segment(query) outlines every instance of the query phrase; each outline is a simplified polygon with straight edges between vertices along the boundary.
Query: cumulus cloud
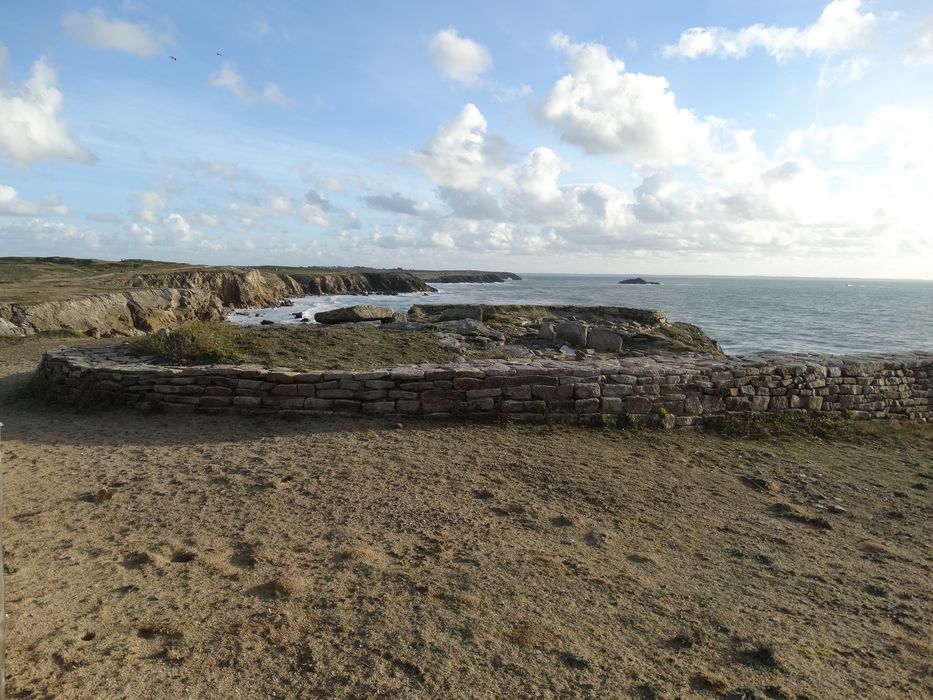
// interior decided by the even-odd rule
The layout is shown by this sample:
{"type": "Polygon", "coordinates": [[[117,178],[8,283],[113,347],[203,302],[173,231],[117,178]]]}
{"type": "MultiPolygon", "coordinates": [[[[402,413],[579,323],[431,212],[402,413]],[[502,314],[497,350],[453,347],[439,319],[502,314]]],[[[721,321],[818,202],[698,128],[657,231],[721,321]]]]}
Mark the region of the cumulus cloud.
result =
{"type": "Polygon", "coordinates": [[[373,227],[371,233],[372,242],[376,245],[383,248],[414,248],[423,246],[414,230],[404,226],[399,225],[393,231],[386,233],[378,226],[373,227]]]}
{"type": "Polygon", "coordinates": [[[592,154],[613,154],[639,163],[665,165],[711,160],[714,154],[714,130],[719,125],[716,120],[699,118],[693,111],[677,106],[675,96],[664,77],[627,72],[623,61],[610,55],[606,47],[599,44],[574,44],[563,34],[555,34],[551,41],[553,47],[564,52],[571,71],[557,81],[541,108],[541,117],[557,129],[562,139],[592,154]]]}
{"type": "Polygon", "coordinates": [[[839,124],[827,126],[813,125],[798,134],[798,150],[806,141],[825,148],[833,159],[839,161],[855,161],[877,149],[881,149],[885,158],[890,165],[904,171],[933,168],[933,117],[926,108],[902,108],[891,104],[874,109],[861,124],[839,124]]]}
{"type": "Polygon", "coordinates": [[[218,214],[207,212],[196,212],[189,217],[196,226],[204,226],[210,228],[215,228],[219,227],[221,223],[221,219],[218,214]]]}
{"type": "Polygon", "coordinates": [[[268,102],[282,106],[288,106],[290,101],[276,83],[267,83],[262,89],[258,91],[251,88],[237,70],[235,64],[230,61],[224,61],[220,69],[210,74],[209,81],[212,86],[228,90],[243,104],[254,104],[260,101],[268,102]]]}
{"type": "Polygon", "coordinates": [[[125,236],[133,243],[147,247],[165,248],[188,252],[192,251],[203,252],[208,252],[221,250],[223,246],[218,242],[208,237],[193,227],[186,217],[179,213],[172,212],[150,225],[146,225],[135,222],[130,223],[125,230],[125,236]]]}
{"type": "Polygon", "coordinates": [[[719,27],[693,27],[683,32],[677,44],[665,46],[665,55],[694,59],[704,55],[714,55],[732,58],[743,57],[756,48],[760,48],[778,60],[783,61],[800,54],[808,56],[832,54],[865,46],[878,20],[874,14],[864,11],[863,0],[832,0],[823,10],[816,22],[805,27],[756,24],[734,31],[719,27]]]}
{"type": "Polygon", "coordinates": [[[66,34],[85,44],[99,49],[116,50],[147,58],[161,53],[168,38],[141,24],[107,17],[102,10],[96,8],[84,12],[75,11],[64,14],[61,18],[61,23],[66,34]]]}
{"type": "Polygon", "coordinates": [[[440,31],[429,38],[428,45],[429,53],[433,62],[445,78],[461,84],[468,84],[475,83],[481,75],[487,71],[492,65],[492,59],[490,53],[483,45],[468,38],[460,36],[455,28],[449,28],[440,31]]]}
{"type": "Polygon", "coordinates": [[[415,217],[422,216],[429,212],[430,207],[427,202],[419,202],[413,199],[405,197],[397,192],[390,195],[375,195],[365,196],[361,199],[365,201],[369,208],[407,215],[415,217]]]}
{"type": "MultiPolygon", "coordinates": [[[[431,219],[388,235],[379,230],[378,247],[422,246],[485,253],[528,255],[558,254],[601,255],[783,255],[787,256],[891,254],[906,250],[922,250],[932,210],[921,190],[933,177],[933,125],[926,111],[889,107],[874,111],[862,124],[813,127],[801,131],[772,159],[755,147],[750,131],[732,131],[734,149],[678,169],[663,164],[638,168],[640,181],[632,192],[604,182],[570,182],[571,167],[553,150],[543,145],[533,149],[520,161],[492,163],[480,157],[440,159],[448,167],[438,168],[438,159],[422,158],[420,164],[437,185],[437,198],[447,208],[431,219]],[[881,161],[869,171],[844,165],[865,157],[881,161]],[[814,159],[821,154],[842,164],[824,169],[814,159]],[[470,176],[453,176],[451,163],[463,163],[470,176]]],[[[469,154],[482,153],[487,122],[479,111],[467,110],[467,121],[462,113],[450,124],[474,126],[453,131],[471,135],[469,154]]],[[[439,139],[460,153],[464,139],[439,139]]]]}
{"type": "Polygon", "coordinates": [[[80,245],[79,251],[89,247],[98,248],[105,239],[100,233],[92,229],[75,227],[64,223],[49,221],[38,218],[28,219],[14,219],[0,225],[0,241],[4,241],[4,250],[12,252],[17,251],[24,255],[33,252],[38,247],[53,250],[57,253],[61,253],[63,248],[73,244],[80,245]]]}
{"type": "Polygon", "coordinates": [[[296,197],[276,188],[270,188],[266,191],[264,199],[253,194],[228,204],[229,211],[236,216],[245,227],[257,226],[267,221],[284,217],[293,217],[305,223],[321,226],[330,226],[330,218],[328,212],[335,211],[328,200],[314,190],[310,190],[301,197],[296,197]]]}
{"type": "Polygon", "coordinates": [[[10,186],[0,185],[0,215],[15,216],[55,215],[62,216],[68,214],[69,208],[60,198],[57,194],[50,195],[37,202],[22,199],[16,189],[10,186]]]}
{"type": "Polygon", "coordinates": [[[508,145],[500,138],[487,136],[487,122],[480,110],[469,102],[453,120],[439,129],[420,150],[412,154],[412,161],[423,169],[430,178],[439,185],[467,189],[473,188],[499,171],[502,161],[507,157],[508,145]]]}
{"type": "Polygon", "coordinates": [[[167,208],[167,195],[163,192],[151,190],[137,193],[136,197],[139,202],[140,206],[137,212],[138,218],[147,223],[153,224],[161,221],[162,213],[167,208]]]}
{"type": "MultiPolygon", "coordinates": [[[[20,86],[0,79],[0,155],[21,165],[37,161],[64,158],[86,163],[94,161],[94,156],[78,144],[70,133],[67,125],[60,115],[64,98],[58,86],[55,70],[41,57],[33,64],[30,78],[20,86]]],[[[0,43],[0,77],[6,73],[7,50],[0,43]]]]}

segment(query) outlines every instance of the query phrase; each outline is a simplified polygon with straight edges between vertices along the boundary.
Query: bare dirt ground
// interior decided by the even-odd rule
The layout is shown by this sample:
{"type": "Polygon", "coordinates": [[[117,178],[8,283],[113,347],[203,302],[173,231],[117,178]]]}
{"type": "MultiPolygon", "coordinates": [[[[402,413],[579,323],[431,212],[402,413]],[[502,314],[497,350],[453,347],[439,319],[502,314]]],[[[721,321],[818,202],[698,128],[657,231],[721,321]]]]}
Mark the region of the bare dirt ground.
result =
{"type": "Polygon", "coordinates": [[[139,415],[114,411],[80,414],[12,399],[47,341],[28,340],[0,347],[0,418],[5,424],[2,444],[7,628],[7,676],[9,697],[56,698],[909,698],[933,696],[933,498],[933,429],[879,429],[852,442],[806,439],[736,440],[710,434],[333,420],[292,422],[230,416],[139,415]]]}

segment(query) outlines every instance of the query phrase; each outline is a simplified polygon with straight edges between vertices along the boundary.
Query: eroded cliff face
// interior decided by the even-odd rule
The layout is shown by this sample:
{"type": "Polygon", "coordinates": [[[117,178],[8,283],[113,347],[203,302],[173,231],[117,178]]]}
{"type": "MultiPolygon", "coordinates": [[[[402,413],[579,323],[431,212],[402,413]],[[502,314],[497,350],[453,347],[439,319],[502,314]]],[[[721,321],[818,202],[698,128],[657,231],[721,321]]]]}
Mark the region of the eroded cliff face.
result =
{"type": "Polygon", "coordinates": [[[16,304],[0,305],[0,336],[21,336],[44,332],[66,332],[102,337],[133,335],[176,326],[196,320],[207,321],[222,320],[225,315],[225,308],[273,306],[285,297],[305,294],[303,286],[290,277],[258,270],[180,270],[171,272],[138,274],[125,281],[128,290],[86,295],[70,299],[32,304],[16,304]]]}
{"type": "Polygon", "coordinates": [[[209,292],[217,296],[223,306],[234,307],[265,307],[274,306],[283,298],[305,294],[303,286],[293,278],[287,275],[251,269],[242,271],[228,270],[177,271],[164,273],[150,273],[137,275],[130,279],[130,287],[165,288],[199,290],[209,292]]]}
{"type": "Polygon", "coordinates": [[[326,273],[311,275],[302,280],[305,284],[305,293],[309,295],[333,295],[378,293],[383,294],[394,294],[420,292],[426,293],[438,291],[413,274],[402,272],[349,272],[345,273],[326,273]]]}
{"type": "Polygon", "coordinates": [[[92,295],[60,301],[52,301],[29,305],[0,305],[0,336],[22,336],[45,332],[63,332],[100,337],[134,335],[197,320],[221,320],[224,316],[224,306],[217,295],[205,289],[144,289],[92,295]]]}

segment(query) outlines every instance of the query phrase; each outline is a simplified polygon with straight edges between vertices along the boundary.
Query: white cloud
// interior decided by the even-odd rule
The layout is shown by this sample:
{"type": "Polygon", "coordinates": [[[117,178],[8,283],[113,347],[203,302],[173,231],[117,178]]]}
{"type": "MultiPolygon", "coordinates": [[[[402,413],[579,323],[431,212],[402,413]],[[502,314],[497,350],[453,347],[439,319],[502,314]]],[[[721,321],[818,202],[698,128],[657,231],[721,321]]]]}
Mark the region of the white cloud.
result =
{"type": "Polygon", "coordinates": [[[196,212],[190,216],[192,222],[198,226],[204,226],[210,228],[218,228],[221,224],[221,220],[220,216],[214,213],[204,212],[196,212]]]}
{"type": "Polygon", "coordinates": [[[265,201],[252,195],[242,200],[229,203],[228,208],[240,221],[245,227],[254,227],[267,221],[285,217],[293,217],[305,223],[321,226],[330,226],[330,218],[328,214],[333,209],[328,200],[313,190],[309,190],[303,197],[296,197],[276,188],[269,188],[265,194],[265,201]]]}
{"type": "Polygon", "coordinates": [[[428,214],[430,210],[430,206],[426,201],[419,202],[395,192],[391,195],[369,195],[362,198],[370,208],[395,213],[418,217],[428,214]]]}
{"type": "Polygon", "coordinates": [[[717,121],[700,118],[690,110],[678,107],[665,77],[627,72],[623,61],[611,56],[605,46],[598,44],[574,44],[563,34],[552,36],[552,46],[565,52],[571,72],[559,79],[541,108],[542,117],[558,129],[562,139],[592,154],[614,154],[643,164],[681,164],[696,160],[709,161],[714,155],[713,134],[717,121]]]}
{"type": "Polygon", "coordinates": [[[488,50],[481,44],[470,39],[459,36],[455,28],[449,28],[438,32],[431,37],[428,42],[429,53],[436,66],[445,78],[463,84],[475,83],[481,75],[487,71],[492,65],[492,59],[488,50]]]}
{"type": "Polygon", "coordinates": [[[404,226],[398,225],[393,232],[387,234],[382,231],[381,227],[375,226],[372,228],[371,235],[372,242],[376,245],[383,248],[408,248],[423,247],[414,230],[404,226]]]}
{"type": "Polygon", "coordinates": [[[65,216],[69,211],[68,207],[57,194],[50,195],[38,202],[23,200],[15,188],[0,184],[0,215],[13,216],[25,216],[52,215],[65,216]]]}
{"type": "Polygon", "coordinates": [[[108,18],[100,9],[95,8],[85,12],[75,11],[67,13],[60,18],[65,33],[85,44],[96,48],[121,51],[148,58],[163,52],[167,37],[159,35],[149,28],[137,23],[108,18]]]}
{"type": "Polygon", "coordinates": [[[161,192],[155,191],[145,191],[135,195],[140,203],[140,208],[137,213],[138,217],[144,222],[151,224],[158,223],[161,219],[162,212],[166,209],[167,203],[167,196],[161,192]]]}
{"type": "Polygon", "coordinates": [[[838,161],[855,161],[880,148],[888,164],[902,171],[933,169],[933,117],[925,108],[903,108],[891,105],[875,108],[861,125],[839,124],[826,127],[813,125],[804,133],[809,142],[826,147],[832,158],[838,161]]]}
{"type": "Polygon", "coordinates": [[[75,141],[60,114],[64,97],[58,86],[56,72],[42,57],[33,64],[30,79],[21,85],[6,82],[1,78],[6,72],[7,50],[0,43],[0,155],[20,165],[35,161],[64,158],[86,163],[94,161],[94,156],[75,141]]]}
{"type": "Polygon", "coordinates": [[[471,189],[498,172],[507,145],[501,139],[489,138],[486,133],[487,121],[475,104],[468,103],[454,120],[440,128],[419,151],[412,155],[412,159],[436,184],[458,188],[471,189]]]}
{"type": "Polygon", "coordinates": [[[125,232],[130,241],[145,247],[156,247],[185,252],[209,252],[222,250],[223,246],[218,242],[205,236],[199,231],[193,228],[188,220],[181,213],[173,212],[151,225],[143,225],[137,222],[132,222],[126,227],[125,232]]]}
{"type": "MultiPolygon", "coordinates": [[[[641,180],[632,192],[601,182],[568,182],[571,167],[549,147],[538,146],[519,162],[490,161],[482,157],[488,123],[476,107],[466,110],[439,131],[415,160],[438,185],[437,196],[447,209],[405,231],[405,235],[379,233],[378,247],[402,247],[416,241],[419,246],[483,254],[586,256],[690,255],[692,260],[714,255],[724,258],[761,257],[860,261],[866,255],[888,258],[924,250],[933,203],[921,191],[933,177],[933,125],[926,111],[889,107],[874,111],[862,124],[813,127],[792,132],[773,160],[757,149],[749,131],[728,132],[734,146],[728,153],[709,148],[705,157],[686,164],[694,167],[642,166],[636,170],[641,180]],[[833,158],[842,166],[820,167],[817,157],[833,158]],[[870,169],[861,167],[867,157],[875,162],[870,169]]],[[[605,65],[605,57],[598,55],[596,65],[605,65]]]]}
{"type": "Polygon", "coordinates": [[[225,60],[219,70],[211,73],[209,80],[212,86],[228,90],[243,104],[253,104],[259,101],[263,101],[285,106],[291,103],[276,83],[268,83],[258,92],[251,88],[237,70],[233,62],[225,60]]]}
{"type": "Polygon", "coordinates": [[[905,62],[909,65],[914,67],[933,66],[933,16],[927,19],[905,58],[905,62]]]}
{"type": "Polygon", "coordinates": [[[683,32],[677,44],[666,46],[664,50],[666,55],[693,59],[705,55],[715,55],[733,58],[745,57],[753,49],[760,48],[781,62],[799,54],[809,56],[821,54],[832,54],[865,46],[875,26],[877,18],[873,13],[863,11],[863,0],[832,0],[823,10],[816,22],[805,27],[756,24],[734,31],[719,27],[693,27],[683,32]]]}
{"type": "Polygon", "coordinates": [[[0,241],[4,241],[4,251],[17,251],[21,254],[28,254],[38,246],[51,249],[60,254],[65,246],[77,243],[82,250],[88,247],[98,248],[104,240],[100,233],[91,229],[79,228],[59,222],[54,222],[36,218],[30,219],[15,219],[5,223],[0,223],[0,241]]]}

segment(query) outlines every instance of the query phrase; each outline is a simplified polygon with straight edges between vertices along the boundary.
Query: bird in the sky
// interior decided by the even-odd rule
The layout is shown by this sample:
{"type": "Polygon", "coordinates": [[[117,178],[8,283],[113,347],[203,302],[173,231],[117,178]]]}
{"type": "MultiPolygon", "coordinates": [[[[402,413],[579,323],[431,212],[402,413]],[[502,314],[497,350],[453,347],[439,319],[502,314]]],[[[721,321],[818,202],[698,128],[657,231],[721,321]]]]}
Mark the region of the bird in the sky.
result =
{"type": "Polygon", "coordinates": [[[170,56],[170,59],[174,61],[177,61],[177,58],[174,56],[170,56]]]}
{"type": "Polygon", "coordinates": [[[223,55],[219,52],[216,52],[217,57],[218,56],[219,56],[223,55]]]}

